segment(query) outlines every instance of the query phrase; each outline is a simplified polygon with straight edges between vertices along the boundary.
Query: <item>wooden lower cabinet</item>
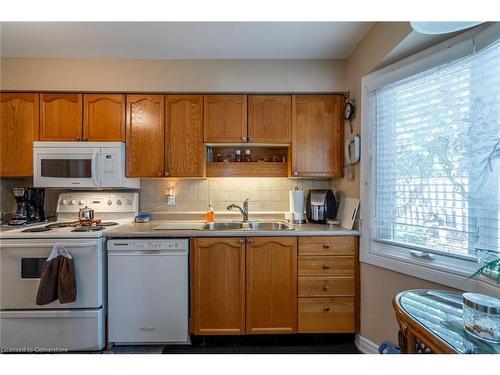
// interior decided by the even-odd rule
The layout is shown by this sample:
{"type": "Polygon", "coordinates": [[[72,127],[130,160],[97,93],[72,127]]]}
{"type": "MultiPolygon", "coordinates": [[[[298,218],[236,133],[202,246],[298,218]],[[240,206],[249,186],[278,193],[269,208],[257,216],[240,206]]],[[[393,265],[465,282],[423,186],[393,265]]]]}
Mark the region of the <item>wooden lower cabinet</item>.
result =
{"type": "Polygon", "coordinates": [[[297,237],[256,237],[247,239],[246,258],[246,278],[247,282],[246,299],[246,334],[262,334],[293,333],[297,331],[297,237]]]}
{"type": "Polygon", "coordinates": [[[299,237],[298,246],[298,333],[355,333],[359,327],[359,274],[358,251],[358,238],[353,236],[341,236],[337,237],[299,237]]]}
{"type": "Polygon", "coordinates": [[[353,297],[331,297],[329,298],[299,298],[298,309],[298,333],[346,333],[355,332],[355,302],[353,297]]]}
{"type": "Polygon", "coordinates": [[[340,237],[267,237],[227,238],[196,238],[192,240],[191,257],[191,333],[197,335],[287,334],[292,333],[355,333],[359,328],[359,284],[358,237],[340,237]],[[307,255],[324,249],[316,245],[325,243],[332,244],[327,250],[328,255],[307,255]]]}
{"type": "Polygon", "coordinates": [[[194,335],[240,335],[245,333],[245,242],[243,238],[196,238],[192,247],[191,260],[191,277],[192,282],[191,289],[191,330],[194,335]]]}

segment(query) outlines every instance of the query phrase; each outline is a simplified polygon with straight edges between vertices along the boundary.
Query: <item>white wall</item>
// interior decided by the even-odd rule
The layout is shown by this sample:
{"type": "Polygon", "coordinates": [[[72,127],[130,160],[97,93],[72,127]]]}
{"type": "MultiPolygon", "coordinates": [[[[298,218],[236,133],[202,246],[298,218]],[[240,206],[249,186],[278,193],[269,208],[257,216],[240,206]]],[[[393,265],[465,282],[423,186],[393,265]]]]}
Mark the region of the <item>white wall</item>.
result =
{"type": "Polygon", "coordinates": [[[88,59],[50,59],[4,58],[1,62],[1,90],[37,90],[106,91],[223,92],[340,92],[346,90],[346,60],[110,60],[88,59]]]}

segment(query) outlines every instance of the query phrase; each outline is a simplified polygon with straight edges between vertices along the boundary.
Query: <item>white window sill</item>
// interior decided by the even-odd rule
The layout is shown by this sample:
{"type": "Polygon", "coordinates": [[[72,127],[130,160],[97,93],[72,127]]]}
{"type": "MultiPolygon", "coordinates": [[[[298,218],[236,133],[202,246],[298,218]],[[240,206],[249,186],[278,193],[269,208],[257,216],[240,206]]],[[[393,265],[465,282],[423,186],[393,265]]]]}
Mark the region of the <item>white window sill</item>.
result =
{"type": "Polygon", "coordinates": [[[472,279],[468,279],[479,267],[478,263],[460,259],[455,259],[444,256],[435,255],[433,260],[415,258],[409,254],[410,249],[403,251],[399,248],[385,244],[371,242],[370,246],[362,237],[360,256],[360,261],[369,264],[439,284],[465,291],[472,291],[486,294],[500,298],[500,285],[496,284],[495,280],[485,276],[472,279]]]}

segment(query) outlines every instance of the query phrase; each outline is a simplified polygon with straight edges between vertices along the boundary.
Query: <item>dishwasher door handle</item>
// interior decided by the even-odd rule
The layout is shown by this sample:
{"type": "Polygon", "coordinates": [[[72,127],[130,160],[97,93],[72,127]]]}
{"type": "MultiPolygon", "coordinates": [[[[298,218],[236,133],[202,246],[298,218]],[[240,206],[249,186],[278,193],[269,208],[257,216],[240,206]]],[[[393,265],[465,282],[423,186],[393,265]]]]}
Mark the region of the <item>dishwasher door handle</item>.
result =
{"type": "Polygon", "coordinates": [[[186,255],[187,257],[188,249],[184,250],[148,250],[130,251],[118,250],[120,251],[108,250],[108,255],[111,256],[161,256],[186,255]]]}

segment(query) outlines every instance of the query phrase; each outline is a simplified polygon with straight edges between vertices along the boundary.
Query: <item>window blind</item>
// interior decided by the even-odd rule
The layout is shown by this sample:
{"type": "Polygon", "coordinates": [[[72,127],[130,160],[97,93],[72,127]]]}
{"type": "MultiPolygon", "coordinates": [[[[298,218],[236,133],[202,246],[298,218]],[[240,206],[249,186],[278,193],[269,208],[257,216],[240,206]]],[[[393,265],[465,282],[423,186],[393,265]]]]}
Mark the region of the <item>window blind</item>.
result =
{"type": "Polygon", "coordinates": [[[375,216],[372,225],[372,234],[375,240],[389,241],[401,245],[423,247],[432,251],[456,256],[475,257],[476,249],[499,250],[500,238],[500,40],[476,53],[379,88],[371,93],[375,162],[375,216]]]}

